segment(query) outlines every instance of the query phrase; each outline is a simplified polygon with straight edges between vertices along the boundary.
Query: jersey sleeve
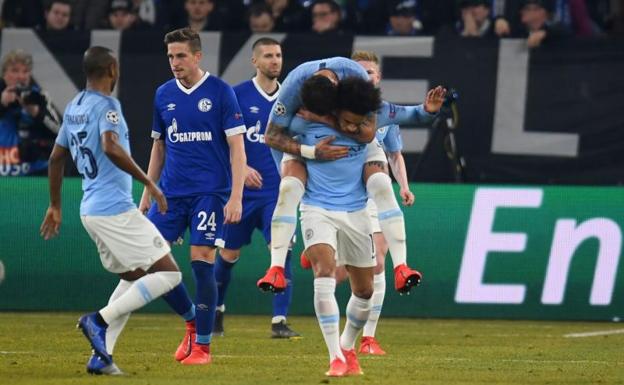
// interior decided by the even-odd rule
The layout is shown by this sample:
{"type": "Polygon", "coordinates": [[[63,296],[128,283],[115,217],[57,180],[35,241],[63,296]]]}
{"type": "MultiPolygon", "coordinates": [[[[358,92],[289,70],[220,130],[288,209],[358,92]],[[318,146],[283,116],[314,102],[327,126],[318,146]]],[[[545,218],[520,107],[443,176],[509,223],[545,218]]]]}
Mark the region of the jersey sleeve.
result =
{"type": "Polygon", "coordinates": [[[383,100],[382,106],[377,113],[377,126],[381,127],[393,124],[404,125],[425,125],[430,124],[437,115],[426,112],[422,104],[405,106],[393,104],[383,100]]]}
{"type": "Polygon", "coordinates": [[[297,112],[302,105],[300,95],[301,86],[303,82],[300,72],[295,69],[289,73],[280,88],[279,95],[271,111],[269,118],[269,122],[282,127],[288,128],[297,112]]]}
{"type": "Polygon", "coordinates": [[[222,126],[226,136],[231,136],[247,132],[246,131],[242,114],[235,94],[231,86],[224,84],[222,91],[222,126]]]}
{"type": "Polygon", "coordinates": [[[66,128],[65,124],[62,124],[56,138],[55,143],[58,145],[67,149],[69,149],[70,145],[66,132],[66,128]]]}
{"type": "Polygon", "coordinates": [[[154,98],[153,109],[153,118],[151,136],[154,139],[160,139],[163,134],[166,128],[158,107],[158,103],[159,95],[158,97],[158,90],[154,98]]]}
{"type": "Polygon", "coordinates": [[[103,135],[105,132],[112,131],[120,135],[120,124],[122,119],[121,110],[119,104],[107,99],[101,106],[99,113],[97,116],[97,124],[99,136],[103,135]]]}
{"type": "Polygon", "coordinates": [[[400,130],[398,125],[395,124],[388,127],[388,131],[383,141],[383,145],[386,152],[400,152],[403,147],[402,139],[400,134],[400,130]]]}

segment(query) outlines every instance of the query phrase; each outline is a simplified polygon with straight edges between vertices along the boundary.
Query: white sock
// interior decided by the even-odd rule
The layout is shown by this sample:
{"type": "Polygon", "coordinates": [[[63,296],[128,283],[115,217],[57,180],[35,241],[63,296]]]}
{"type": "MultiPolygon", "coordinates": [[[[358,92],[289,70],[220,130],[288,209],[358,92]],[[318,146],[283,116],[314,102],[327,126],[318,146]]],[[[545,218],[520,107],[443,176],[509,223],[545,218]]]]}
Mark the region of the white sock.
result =
{"type": "MultiPolygon", "coordinates": [[[[112,356],[114,349],[115,345],[119,336],[126,324],[130,316],[130,312],[117,318],[112,321],[109,325],[106,332],[106,342],[107,352],[112,356]]],[[[111,303],[125,293],[131,286],[132,282],[121,279],[117,286],[111,295],[108,302],[109,304],[111,303]]]]}
{"type": "Polygon", "coordinates": [[[368,193],[378,207],[378,218],[380,226],[388,245],[394,267],[406,263],[406,241],[404,217],[394,194],[390,177],[384,173],[379,172],[369,176],[366,186],[368,193]]]}
{"type": "Polygon", "coordinates": [[[110,303],[99,311],[100,314],[106,323],[110,325],[114,320],[133,311],[138,309],[172,289],[181,282],[181,273],[170,271],[161,271],[153,273],[147,274],[134,282],[121,296],[110,303]]]}
{"type": "Polygon", "coordinates": [[[347,318],[343,332],[340,338],[340,346],[346,350],[350,350],[354,349],[356,338],[366,323],[368,319],[370,311],[370,299],[366,299],[360,298],[352,294],[346,308],[346,314],[347,318]]]}
{"type": "Polygon", "coordinates": [[[340,348],[339,329],[339,310],[335,295],[336,282],[334,278],[316,278],[314,281],[314,302],[315,312],[324,338],[329,352],[330,362],[337,358],[346,361],[340,348]]]}
{"type": "Polygon", "coordinates": [[[277,266],[284,267],[289,246],[296,229],[297,208],[305,192],[305,186],[297,177],[287,176],[281,179],[279,190],[278,200],[273,215],[271,223],[271,266],[277,266]]]}
{"type": "Polygon", "coordinates": [[[374,290],[373,295],[371,298],[371,310],[367,321],[363,329],[363,337],[374,337],[376,329],[382,308],[382,305],[384,300],[386,287],[385,272],[383,272],[378,274],[374,275],[374,290]]]}

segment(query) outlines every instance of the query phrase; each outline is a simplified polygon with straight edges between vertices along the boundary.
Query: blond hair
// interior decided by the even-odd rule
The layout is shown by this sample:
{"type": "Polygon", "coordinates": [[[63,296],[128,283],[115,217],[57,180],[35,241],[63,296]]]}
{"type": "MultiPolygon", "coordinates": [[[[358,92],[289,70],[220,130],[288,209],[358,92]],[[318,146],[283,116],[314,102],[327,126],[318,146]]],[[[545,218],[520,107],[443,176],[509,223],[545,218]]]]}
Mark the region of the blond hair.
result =
{"type": "Polygon", "coordinates": [[[2,69],[2,75],[4,75],[10,66],[20,63],[26,66],[31,72],[33,67],[33,60],[32,55],[20,49],[16,49],[9,52],[3,57],[1,65],[2,69]]]}
{"type": "Polygon", "coordinates": [[[376,64],[379,64],[379,59],[377,55],[373,52],[371,51],[357,50],[359,51],[354,51],[352,55],[351,54],[351,59],[355,61],[367,61],[372,62],[376,64]]]}

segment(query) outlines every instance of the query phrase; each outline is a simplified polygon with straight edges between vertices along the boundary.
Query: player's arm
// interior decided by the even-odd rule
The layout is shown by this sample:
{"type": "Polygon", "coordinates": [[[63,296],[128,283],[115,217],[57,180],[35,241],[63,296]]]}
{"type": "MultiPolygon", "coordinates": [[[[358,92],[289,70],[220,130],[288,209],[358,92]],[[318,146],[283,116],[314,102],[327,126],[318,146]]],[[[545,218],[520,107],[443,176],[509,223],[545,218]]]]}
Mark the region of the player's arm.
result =
{"type": "Polygon", "coordinates": [[[153,180],[149,178],[120,144],[118,140],[118,134],[113,131],[104,131],[100,138],[103,151],[105,154],[117,167],[126,172],[143,184],[148,192],[156,201],[160,212],[164,214],[167,210],[167,203],[163,194],[156,185],[153,180]]]}
{"type": "Polygon", "coordinates": [[[43,221],[40,228],[40,235],[46,240],[50,239],[58,235],[62,219],[61,208],[61,189],[65,163],[69,153],[68,149],[56,143],[49,158],[48,167],[49,190],[50,198],[50,202],[43,221]]]}
{"type": "Polygon", "coordinates": [[[387,154],[390,167],[393,175],[397,181],[400,187],[400,195],[402,198],[402,205],[409,206],[413,205],[415,199],[414,195],[410,190],[406,171],[406,167],[404,158],[400,150],[394,152],[390,152],[387,154]]]}
{"type": "MultiPolygon", "coordinates": [[[[150,180],[157,182],[160,178],[164,164],[166,151],[165,150],[165,144],[164,140],[158,139],[154,139],[153,141],[148,168],[147,175],[150,180]]],[[[150,196],[147,188],[144,188],[139,205],[139,211],[145,214],[151,205],[150,196]]]]}
{"type": "Polygon", "coordinates": [[[446,96],[446,89],[438,85],[436,88],[429,90],[424,103],[419,105],[401,106],[383,101],[381,109],[377,112],[377,126],[380,127],[393,124],[406,125],[421,125],[431,123],[441,108],[446,96]]]}
{"type": "Polygon", "coordinates": [[[232,186],[230,196],[228,201],[224,208],[224,223],[237,223],[240,221],[242,213],[242,198],[246,172],[246,154],[244,148],[243,134],[238,134],[234,135],[226,136],[230,151],[230,157],[232,176],[232,186]]]}

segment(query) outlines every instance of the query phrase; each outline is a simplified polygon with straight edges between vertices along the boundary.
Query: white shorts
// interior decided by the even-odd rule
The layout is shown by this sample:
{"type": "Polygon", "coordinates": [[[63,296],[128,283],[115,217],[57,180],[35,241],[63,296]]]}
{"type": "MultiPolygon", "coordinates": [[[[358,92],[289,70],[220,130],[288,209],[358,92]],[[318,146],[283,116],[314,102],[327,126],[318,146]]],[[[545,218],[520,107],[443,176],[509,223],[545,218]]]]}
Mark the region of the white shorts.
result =
{"type": "Polygon", "coordinates": [[[97,246],[102,265],[107,270],[113,273],[122,273],[132,271],[138,268],[145,270],[149,269],[155,262],[170,252],[170,247],[155,226],[142,214],[135,208],[121,214],[110,216],[81,216],[81,220],[86,230],[97,246]]]}
{"type": "Polygon", "coordinates": [[[367,202],[367,204],[366,209],[369,216],[372,228],[372,232],[375,233],[381,233],[382,231],[379,223],[378,216],[378,210],[376,205],[374,201],[373,200],[369,198],[367,202]]]}
{"type": "Polygon", "coordinates": [[[381,145],[376,139],[367,145],[367,155],[366,162],[373,162],[377,161],[378,162],[387,163],[387,158],[385,153],[381,145]]]}
{"type": "Polygon", "coordinates": [[[301,224],[305,248],[318,244],[329,244],[335,251],[336,262],[338,266],[347,265],[364,268],[376,266],[376,262],[370,222],[366,208],[355,212],[331,211],[319,207],[302,204],[300,208],[301,212],[301,224]]]}

